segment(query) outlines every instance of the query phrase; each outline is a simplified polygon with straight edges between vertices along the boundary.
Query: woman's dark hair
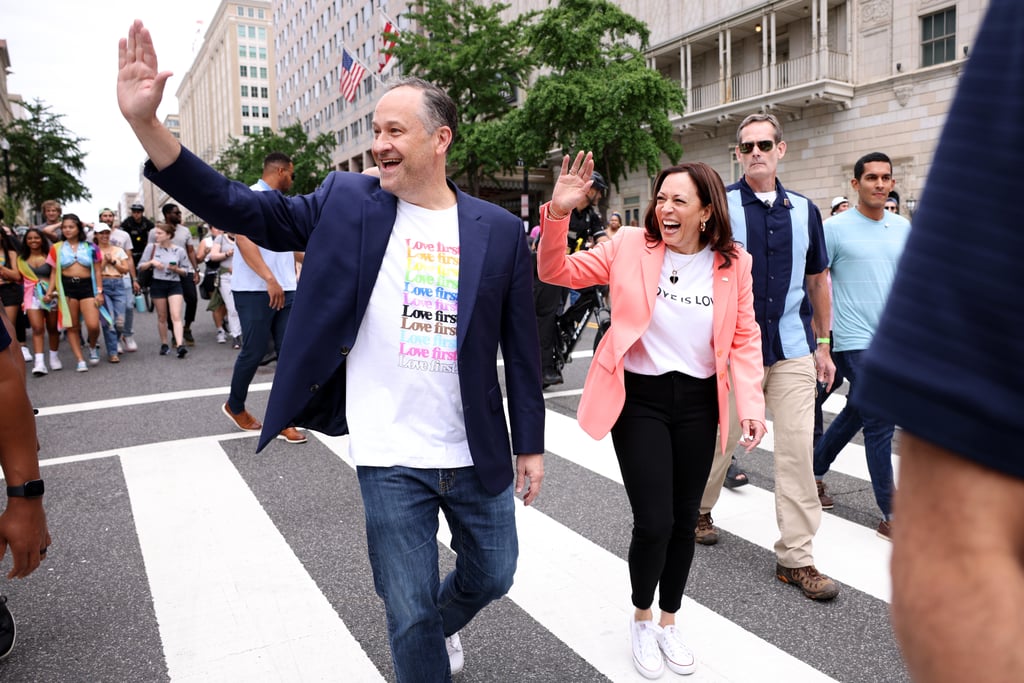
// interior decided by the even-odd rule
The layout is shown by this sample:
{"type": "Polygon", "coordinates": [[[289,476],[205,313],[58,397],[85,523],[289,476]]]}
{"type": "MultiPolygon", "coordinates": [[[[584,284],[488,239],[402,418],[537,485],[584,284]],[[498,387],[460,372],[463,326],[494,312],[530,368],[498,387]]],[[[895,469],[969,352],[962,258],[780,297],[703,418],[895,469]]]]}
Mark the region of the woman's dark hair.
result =
{"type": "Polygon", "coordinates": [[[37,227],[30,227],[22,237],[20,246],[18,251],[19,255],[23,260],[27,260],[31,254],[31,250],[27,243],[27,239],[30,234],[35,234],[41,237],[42,243],[41,248],[43,255],[48,253],[51,242],[47,234],[41,229],[37,227]]]}
{"type": "Polygon", "coordinates": [[[72,220],[77,225],[78,233],[77,239],[80,242],[86,243],[88,241],[86,232],[83,223],[77,215],[72,213],[62,215],[61,221],[72,220]]]}
{"type": "Polygon", "coordinates": [[[20,246],[18,239],[13,233],[9,233],[6,229],[0,227],[0,248],[5,252],[13,251],[14,252],[19,252],[20,246]]]}
{"type": "Polygon", "coordinates": [[[722,254],[724,261],[722,268],[728,267],[731,263],[731,258],[737,254],[736,247],[732,234],[725,188],[720,176],[712,167],[703,162],[687,162],[662,170],[655,182],[651,200],[647,208],[644,219],[644,226],[648,242],[654,246],[662,241],[657,212],[657,196],[666,178],[677,173],[685,173],[689,175],[697,189],[699,199],[702,207],[710,206],[713,210],[706,222],[706,230],[698,234],[701,246],[710,244],[711,250],[722,254]]]}

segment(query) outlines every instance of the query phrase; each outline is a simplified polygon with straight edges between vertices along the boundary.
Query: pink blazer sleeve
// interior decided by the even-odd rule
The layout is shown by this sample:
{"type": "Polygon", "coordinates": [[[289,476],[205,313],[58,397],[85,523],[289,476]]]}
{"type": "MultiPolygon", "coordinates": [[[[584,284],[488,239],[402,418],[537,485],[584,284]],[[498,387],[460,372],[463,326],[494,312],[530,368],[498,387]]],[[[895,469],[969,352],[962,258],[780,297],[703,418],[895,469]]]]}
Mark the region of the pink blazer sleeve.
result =
{"type": "Polygon", "coordinates": [[[537,252],[538,277],[547,283],[576,289],[596,285],[607,285],[610,280],[610,272],[614,249],[612,245],[613,240],[606,241],[587,251],[581,251],[571,255],[566,254],[569,217],[556,221],[547,218],[547,203],[540,209],[540,237],[537,252]]]}
{"type": "Polygon", "coordinates": [[[746,251],[740,250],[737,266],[738,284],[737,319],[730,352],[730,361],[738,416],[740,420],[750,419],[765,423],[765,402],[762,389],[763,372],[763,359],[760,328],[754,317],[751,272],[752,258],[746,251]]]}

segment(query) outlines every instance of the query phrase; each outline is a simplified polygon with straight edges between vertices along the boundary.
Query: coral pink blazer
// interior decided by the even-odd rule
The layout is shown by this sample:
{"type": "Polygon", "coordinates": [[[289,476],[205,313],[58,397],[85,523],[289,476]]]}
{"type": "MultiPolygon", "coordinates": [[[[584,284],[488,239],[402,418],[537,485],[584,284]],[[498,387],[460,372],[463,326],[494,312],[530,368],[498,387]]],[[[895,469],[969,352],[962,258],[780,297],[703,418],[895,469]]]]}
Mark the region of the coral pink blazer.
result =
{"type": "MultiPolygon", "coordinates": [[[[577,413],[578,420],[583,429],[595,439],[602,439],[615,423],[624,404],[624,355],[638,341],[649,325],[655,303],[665,250],[663,241],[651,247],[642,228],[622,227],[613,240],[603,242],[591,250],[566,255],[567,220],[548,220],[546,204],[541,210],[541,234],[538,249],[538,274],[542,281],[575,289],[607,284],[614,307],[611,326],[598,347],[592,360],[577,413]]],[[[760,330],[753,313],[751,256],[737,244],[738,254],[727,268],[721,268],[725,258],[715,253],[713,292],[713,333],[718,391],[719,423],[723,453],[728,449],[725,440],[729,427],[728,393],[734,389],[739,419],[765,421],[765,407],[762,389],[763,368],[760,330]],[[730,386],[729,366],[735,386],[730,386]]],[[[735,444],[728,444],[729,453],[735,444]]]]}

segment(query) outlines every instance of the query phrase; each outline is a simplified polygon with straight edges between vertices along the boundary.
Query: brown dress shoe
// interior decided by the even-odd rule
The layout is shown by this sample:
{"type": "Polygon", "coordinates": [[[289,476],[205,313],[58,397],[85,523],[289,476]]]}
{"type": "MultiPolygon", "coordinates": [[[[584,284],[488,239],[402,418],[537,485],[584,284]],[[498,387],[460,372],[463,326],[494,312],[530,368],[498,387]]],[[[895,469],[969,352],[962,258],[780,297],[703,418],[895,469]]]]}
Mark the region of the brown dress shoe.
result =
{"type": "Polygon", "coordinates": [[[812,565],[795,568],[787,568],[777,563],[776,573],[779,580],[785,583],[797,586],[801,589],[806,597],[816,600],[829,600],[835,598],[839,592],[838,584],[830,578],[822,574],[812,565]]]}
{"type": "Polygon", "coordinates": [[[287,427],[280,432],[279,437],[285,440],[289,443],[296,444],[302,444],[307,442],[307,436],[293,427],[287,427]]]}
{"type": "Polygon", "coordinates": [[[243,409],[239,414],[234,414],[229,407],[227,403],[222,405],[222,411],[240,430],[244,431],[257,432],[261,430],[262,426],[260,422],[246,410],[243,409]]]}

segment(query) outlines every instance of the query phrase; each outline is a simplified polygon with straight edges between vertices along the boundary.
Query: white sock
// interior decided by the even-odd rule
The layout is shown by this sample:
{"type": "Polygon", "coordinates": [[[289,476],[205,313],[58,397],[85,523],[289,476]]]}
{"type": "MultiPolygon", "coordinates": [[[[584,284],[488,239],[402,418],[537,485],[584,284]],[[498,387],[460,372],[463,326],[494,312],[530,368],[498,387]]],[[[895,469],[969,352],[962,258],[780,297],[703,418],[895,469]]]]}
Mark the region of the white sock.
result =
{"type": "Polygon", "coordinates": [[[52,350],[49,352],[51,361],[58,358],[59,356],[58,352],[52,350]]]}
{"type": "Polygon", "coordinates": [[[44,355],[41,353],[35,353],[34,356],[34,360],[35,364],[43,364],[44,360],[44,355]]]}

